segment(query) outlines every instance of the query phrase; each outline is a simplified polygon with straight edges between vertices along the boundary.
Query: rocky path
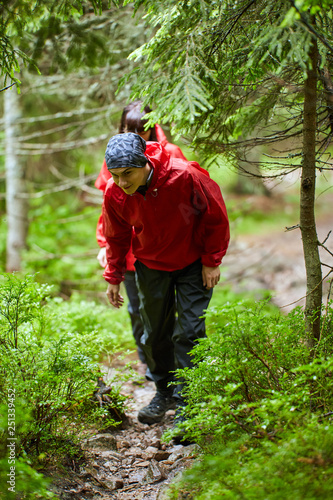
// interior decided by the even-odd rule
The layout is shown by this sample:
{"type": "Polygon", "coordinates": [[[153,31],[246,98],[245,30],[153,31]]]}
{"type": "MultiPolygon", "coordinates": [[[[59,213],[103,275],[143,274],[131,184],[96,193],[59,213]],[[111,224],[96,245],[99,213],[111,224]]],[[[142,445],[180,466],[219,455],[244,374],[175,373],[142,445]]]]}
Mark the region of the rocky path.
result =
{"type": "Polygon", "coordinates": [[[81,446],[85,451],[85,461],[81,466],[74,465],[65,477],[53,481],[55,491],[61,499],[68,500],[161,500],[165,498],[164,492],[170,482],[183,470],[191,465],[200,452],[200,448],[196,444],[185,446],[165,443],[162,438],[163,432],[172,425],[175,410],[169,410],[161,423],[149,426],[138,422],[136,417],[138,410],[149,402],[155,393],[153,382],[148,382],[142,377],[142,381],[139,385],[129,382],[123,386],[122,393],[128,395],[130,399],[129,410],[125,413],[128,419],[125,428],[119,430],[96,435],[83,441],[81,446]]]}

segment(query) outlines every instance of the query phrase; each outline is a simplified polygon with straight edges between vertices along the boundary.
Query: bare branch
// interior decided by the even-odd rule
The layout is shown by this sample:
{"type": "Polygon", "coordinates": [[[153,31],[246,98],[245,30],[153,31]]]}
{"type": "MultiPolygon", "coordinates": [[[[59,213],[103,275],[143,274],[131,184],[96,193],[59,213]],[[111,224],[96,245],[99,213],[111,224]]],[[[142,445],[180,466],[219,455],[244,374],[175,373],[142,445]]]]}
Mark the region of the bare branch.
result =
{"type": "MultiPolygon", "coordinates": [[[[72,127],[79,127],[77,126],[83,127],[88,124],[92,123],[96,121],[101,120],[102,116],[97,115],[84,121],[78,121],[69,123],[43,131],[39,130],[33,133],[23,136],[17,137],[17,142],[21,142],[30,140],[36,138],[40,138],[40,137],[52,134],[66,130],[72,127]]],[[[0,146],[4,147],[4,141],[0,141],[0,146]]],[[[31,146],[38,146],[38,144],[31,144],[31,146]]],[[[24,147],[24,144],[21,145],[24,147]]]]}
{"type": "Polygon", "coordinates": [[[80,186],[80,189],[83,191],[93,195],[96,197],[96,201],[97,203],[99,199],[99,201],[101,204],[103,200],[103,195],[101,191],[96,188],[91,187],[85,184],[84,184],[80,186]]]}
{"type": "Polygon", "coordinates": [[[65,218],[61,218],[54,221],[54,224],[63,224],[77,222],[83,220],[85,220],[90,217],[96,217],[97,214],[100,214],[100,208],[96,209],[95,209],[89,214],[81,214],[76,216],[65,218]]]}
{"type": "Polygon", "coordinates": [[[328,235],[327,236],[323,242],[322,243],[318,241],[318,246],[322,247],[325,250],[333,257],[333,252],[328,249],[324,244],[328,239],[332,231],[329,231],[328,235]]]}
{"type": "MultiPolygon", "coordinates": [[[[20,193],[19,197],[28,199],[33,198],[40,198],[44,196],[52,193],[64,191],[70,189],[74,187],[79,187],[83,185],[88,181],[94,180],[96,178],[96,174],[91,174],[82,178],[70,180],[66,182],[59,184],[55,186],[38,192],[32,193],[20,193]]],[[[98,192],[97,188],[95,192],[98,192]]]]}
{"type": "MultiPolygon", "coordinates": [[[[85,252],[74,254],[57,254],[49,252],[46,250],[33,243],[32,247],[41,252],[45,255],[37,258],[40,260],[48,260],[57,259],[61,260],[72,259],[82,258],[96,256],[96,249],[89,250],[85,252]]],[[[28,261],[33,261],[37,259],[30,258],[32,259],[28,259],[28,261]]]]}
{"type": "MultiPolygon", "coordinates": [[[[16,124],[23,124],[34,123],[42,121],[54,120],[60,118],[72,118],[70,117],[86,114],[93,114],[109,110],[110,112],[113,108],[113,106],[108,105],[98,108],[86,109],[82,109],[74,111],[66,112],[60,112],[50,115],[38,116],[30,118],[24,118],[17,120],[16,124]]],[[[0,124],[4,124],[4,119],[0,119],[0,124]]]]}
{"type": "Polygon", "coordinates": [[[322,241],[321,245],[324,245],[330,236],[332,232],[332,230],[330,230],[323,242],[322,241]]]}
{"type": "Polygon", "coordinates": [[[278,306],[280,307],[280,309],[287,307],[288,307],[299,302],[303,299],[307,298],[312,292],[318,288],[331,273],[333,273],[333,269],[331,266],[330,268],[331,270],[325,275],[313,290],[312,290],[304,296],[303,296],[296,300],[288,304],[282,306],[278,306]]]}
{"type": "MultiPolygon", "coordinates": [[[[104,134],[99,136],[87,138],[76,141],[71,141],[60,143],[53,143],[51,147],[49,144],[34,144],[24,143],[21,145],[21,149],[16,151],[16,154],[21,156],[28,155],[35,155],[48,154],[75,149],[89,145],[104,141],[109,138],[109,134],[104,134]]],[[[0,155],[4,156],[5,152],[0,150],[0,155]]]]}
{"type": "Polygon", "coordinates": [[[16,82],[15,82],[10,85],[1,89],[0,88],[0,92],[2,92],[10,88],[15,85],[16,85],[16,82]]]}
{"type": "MultiPolygon", "coordinates": [[[[215,46],[213,45],[209,55],[210,56],[216,52],[222,45],[232,31],[235,26],[243,15],[256,1],[257,0],[250,0],[250,2],[236,15],[234,20],[233,21],[231,26],[219,42],[217,46],[213,47],[215,46]]],[[[218,36],[220,35],[219,33],[218,36]]]]}
{"type": "Polygon", "coordinates": [[[297,229],[301,228],[300,227],[300,224],[298,224],[293,226],[287,227],[285,227],[286,232],[287,231],[291,231],[297,229]]]}

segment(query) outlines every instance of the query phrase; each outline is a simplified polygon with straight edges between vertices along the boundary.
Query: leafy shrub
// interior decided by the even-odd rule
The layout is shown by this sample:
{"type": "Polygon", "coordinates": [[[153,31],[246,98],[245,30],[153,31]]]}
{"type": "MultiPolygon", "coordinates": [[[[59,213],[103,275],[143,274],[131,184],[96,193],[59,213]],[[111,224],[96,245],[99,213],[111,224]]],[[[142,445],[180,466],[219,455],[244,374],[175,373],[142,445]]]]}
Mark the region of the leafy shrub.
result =
{"type": "MultiPolygon", "coordinates": [[[[255,432],[258,415],[255,413],[265,399],[275,400],[276,395],[288,395],[291,390],[292,396],[288,408],[296,405],[294,398],[295,366],[306,363],[308,359],[308,351],[303,340],[303,334],[301,313],[295,312],[286,317],[279,313],[269,314],[260,303],[252,309],[247,304],[227,305],[219,311],[215,310],[208,311],[210,330],[208,338],[201,341],[192,351],[196,366],[192,369],[179,370],[178,374],[186,381],[184,394],[188,403],[187,414],[190,418],[189,424],[191,437],[197,440],[208,434],[216,433],[220,436],[234,434],[236,437],[244,432],[255,432]]],[[[274,407],[273,414],[277,411],[274,407]]]]}
{"type": "MultiPolygon", "coordinates": [[[[28,455],[37,457],[45,450],[51,450],[50,444],[56,436],[58,443],[70,439],[77,439],[86,422],[97,421],[109,426],[117,423],[108,410],[113,405],[100,407],[97,401],[93,403],[92,396],[96,389],[97,380],[101,375],[97,361],[103,348],[103,336],[98,338],[98,330],[87,331],[93,326],[94,318],[80,332],[68,328],[70,321],[61,317],[58,310],[52,311],[54,302],[48,301],[49,287],[37,285],[31,276],[21,279],[14,275],[6,275],[1,278],[0,287],[0,315],[2,320],[0,326],[0,405],[8,409],[11,402],[11,395],[15,394],[15,405],[16,417],[21,424],[17,426],[15,436],[17,440],[15,444],[17,460],[21,460],[19,467],[27,477],[33,473],[24,457],[28,455]]],[[[118,413],[123,413],[124,399],[116,386],[108,395],[118,413]]],[[[0,434],[0,446],[2,456],[5,460],[7,437],[3,430],[0,434]]],[[[112,342],[107,338],[109,348],[112,342]]]]}
{"type": "Polygon", "coordinates": [[[74,293],[70,300],[66,301],[58,297],[53,298],[48,300],[48,317],[49,329],[52,333],[52,336],[58,337],[69,331],[73,331],[81,334],[83,341],[85,336],[90,343],[91,336],[95,336],[94,342],[100,346],[96,351],[100,357],[101,354],[114,353],[117,349],[121,350],[134,347],[134,343],[129,315],[125,307],[117,310],[108,305],[102,304],[98,304],[94,301],[83,300],[81,296],[74,293]]]}
{"type": "Polygon", "coordinates": [[[253,447],[249,438],[245,438],[235,441],[231,441],[215,450],[215,453],[206,456],[184,475],[182,481],[172,487],[167,498],[174,500],[217,500],[224,498],[235,500],[279,500],[283,499],[304,500],[325,500],[333,497],[333,430],[331,426],[309,421],[306,425],[298,426],[281,441],[264,440],[261,447],[253,447]]]}
{"type": "MultiPolygon", "coordinates": [[[[188,437],[202,445],[205,455],[197,466],[186,474],[185,480],[171,489],[170,498],[175,499],[189,498],[199,500],[224,498],[269,499],[292,498],[299,499],[330,498],[333,488],[333,432],[329,424],[333,414],[333,388],[332,309],[328,307],[323,320],[322,336],[314,351],[309,351],[307,347],[303,312],[297,308],[287,316],[277,313],[268,313],[261,303],[252,308],[246,303],[227,306],[207,312],[210,331],[207,339],[202,339],[192,352],[195,362],[194,369],[177,370],[178,377],[185,382],[183,393],[188,404],[184,411],[187,418],[184,425],[188,437]]],[[[171,438],[174,431],[168,431],[164,437],[171,438]]]]}

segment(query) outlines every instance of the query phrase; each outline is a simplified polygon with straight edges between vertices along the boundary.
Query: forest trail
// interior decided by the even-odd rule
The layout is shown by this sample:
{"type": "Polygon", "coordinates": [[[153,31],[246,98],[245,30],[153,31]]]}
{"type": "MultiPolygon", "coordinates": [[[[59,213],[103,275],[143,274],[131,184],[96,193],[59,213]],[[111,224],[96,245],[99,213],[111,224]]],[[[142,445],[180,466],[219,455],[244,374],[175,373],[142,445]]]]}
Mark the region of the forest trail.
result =
{"type": "MultiPolygon", "coordinates": [[[[137,419],[137,414],[139,409],[149,403],[155,393],[154,384],[146,380],[143,374],[143,365],[137,363],[134,358],[133,368],[139,373],[139,381],[129,381],[123,385],[121,393],[129,397],[129,407],[126,413],[127,420],[123,428],[117,430],[103,431],[88,439],[82,441],[81,445],[85,452],[85,460],[77,463],[73,460],[65,475],[54,472],[49,474],[52,478],[53,485],[52,490],[63,500],[165,500],[163,492],[170,482],[183,470],[191,465],[200,452],[200,448],[195,444],[185,446],[162,442],[163,432],[172,426],[174,415],[174,410],[169,410],[161,423],[151,425],[141,424],[137,419]]],[[[105,380],[112,378],[114,368],[104,366],[105,380]]],[[[132,355],[129,359],[121,361],[122,366],[131,359],[132,355]]]]}

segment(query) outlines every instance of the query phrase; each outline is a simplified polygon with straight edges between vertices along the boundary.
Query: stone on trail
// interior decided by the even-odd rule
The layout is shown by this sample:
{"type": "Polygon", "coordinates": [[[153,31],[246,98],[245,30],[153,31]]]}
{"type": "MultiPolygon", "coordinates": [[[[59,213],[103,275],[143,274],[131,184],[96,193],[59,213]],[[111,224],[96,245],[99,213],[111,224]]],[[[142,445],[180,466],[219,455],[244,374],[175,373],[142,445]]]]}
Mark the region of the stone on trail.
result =
{"type": "Polygon", "coordinates": [[[89,438],[82,442],[82,447],[83,449],[104,450],[116,450],[117,448],[117,441],[115,437],[111,434],[109,433],[105,433],[107,434],[99,434],[91,438],[89,438]]]}

